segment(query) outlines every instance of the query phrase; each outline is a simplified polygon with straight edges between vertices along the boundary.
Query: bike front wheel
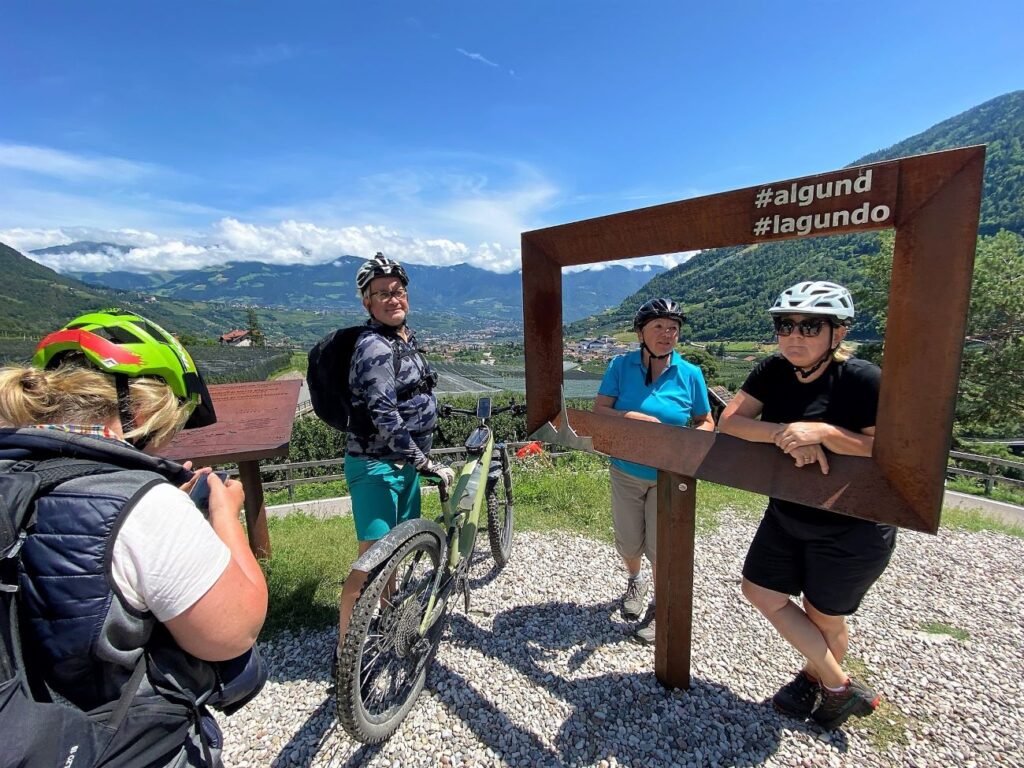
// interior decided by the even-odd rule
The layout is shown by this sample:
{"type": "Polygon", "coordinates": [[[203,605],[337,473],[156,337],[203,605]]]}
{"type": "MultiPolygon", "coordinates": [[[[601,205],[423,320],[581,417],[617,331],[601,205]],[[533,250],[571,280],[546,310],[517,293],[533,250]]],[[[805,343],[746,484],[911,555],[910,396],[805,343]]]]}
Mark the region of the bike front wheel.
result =
{"type": "Polygon", "coordinates": [[[435,536],[419,532],[399,544],[383,566],[371,574],[354,606],[352,616],[340,651],[336,674],[336,705],[339,721],[353,739],[366,744],[380,743],[391,736],[411,709],[423,687],[428,669],[438,646],[445,622],[441,618],[422,635],[420,631],[440,559],[440,546],[435,536]]]}
{"type": "Polygon", "coordinates": [[[487,525],[489,542],[492,555],[498,567],[503,567],[508,561],[512,551],[514,521],[511,480],[507,472],[503,472],[500,478],[488,492],[486,496],[487,510],[487,525]]]}

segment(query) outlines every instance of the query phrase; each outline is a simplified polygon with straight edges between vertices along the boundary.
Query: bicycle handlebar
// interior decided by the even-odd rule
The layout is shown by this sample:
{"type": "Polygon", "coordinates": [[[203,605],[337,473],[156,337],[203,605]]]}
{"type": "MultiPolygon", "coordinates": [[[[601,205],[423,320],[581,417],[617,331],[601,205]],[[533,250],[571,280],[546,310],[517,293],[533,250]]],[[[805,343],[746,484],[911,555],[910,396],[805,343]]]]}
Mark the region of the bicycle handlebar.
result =
{"type": "MultiPolygon", "coordinates": [[[[477,415],[476,410],[464,409],[454,407],[450,405],[445,404],[438,407],[438,414],[444,418],[453,414],[459,414],[473,416],[477,415]]],[[[499,408],[493,408],[491,412],[491,417],[510,411],[518,415],[526,413],[526,404],[518,404],[514,402],[499,408]]]]}

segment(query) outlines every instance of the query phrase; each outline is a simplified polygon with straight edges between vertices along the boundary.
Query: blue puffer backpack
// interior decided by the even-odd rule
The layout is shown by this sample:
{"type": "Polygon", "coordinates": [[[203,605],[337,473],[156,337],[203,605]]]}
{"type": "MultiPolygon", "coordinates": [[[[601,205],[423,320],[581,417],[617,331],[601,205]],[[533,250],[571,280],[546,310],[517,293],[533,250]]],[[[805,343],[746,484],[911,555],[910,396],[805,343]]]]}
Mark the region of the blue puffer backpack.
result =
{"type": "Polygon", "coordinates": [[[52,431],[0,429],[0,730],[5,734],[0,756],[0,767],[97,766],[220,766],[221,735],[208,707],[231,713],[259,693],[267,674],[256,648],[229,662],[209,663],[191,656],[176,645],[165,628],[150,615],[124,609],[106,579],[106,555],[118,523],[134,501],[156,483],[181,482],[188,473],[177,465],[104,440],[52,431]],[[70,567],[76,579],[65,578],[70,567]]]}

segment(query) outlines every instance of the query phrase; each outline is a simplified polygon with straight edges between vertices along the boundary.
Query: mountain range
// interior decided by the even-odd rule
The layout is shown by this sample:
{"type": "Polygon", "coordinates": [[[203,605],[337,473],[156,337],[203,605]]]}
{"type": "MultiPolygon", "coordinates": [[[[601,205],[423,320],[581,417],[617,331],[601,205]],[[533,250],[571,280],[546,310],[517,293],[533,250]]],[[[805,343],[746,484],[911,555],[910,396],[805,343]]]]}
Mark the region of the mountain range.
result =
{"type": "MultiPolygon", "coordinates": [[[[85,311],[113,305],[131,307],[174,330],[200,337],[215,337],[233,328],[246,327],[245,306],[257,306],[260,323],[270,340],[286,340],[307,345],[334,327],[359,321],[366,316],[354,287],[354,276],[363,259],[346,255],[321,265],[276,265],[258,262],[232,262],[218,267],[138,273],[127,272],[81,273],[63,275],[0,243],[0,271],[17,279],[0,282],[0,333],[37,336],[85,311]]],[[[463,264],[449,267],[408,265],[416,328],[433,334],[466,333],[488,327],[492,332],[517,337],[522,319],[521,273],[497,274],[463,264]]],[[[573,318],[585,317],[615,305],[665,268],[658,266],[636,267],[611,266],[566,274],[566,309],[573,318]]],[[[81,242],[37,250],[34,256],[113,250],[123,254],[132,247],[124,244],[81,242]]]]}
{"type": "MultiPolygon", "coordinates": [[[[880,240],[879,232],[774,242],[701,251],[687,262],[657,276],[616,307],[565,327],[566,336],[575,337],[627,329],[638,305],[654,296],[669,296],[685,305],[688,322],[683,335],[695,339],[770,339],[771,329],[766,310],[784,288],[805,279],[828,279],[848,286],[856,298],[863,283],[860,264],[864,256],[878,252],[880,240]]],[[[988,235],[1004,229],[1024,235],[1024,91],[1015,91],[982,104],[888,148],[857,159],[851,166],[964,146],[987,144],[979,235],[988,235]]],[[[851,337],[864,339],[878,336],[873,317],[860,313],[851,337]]]]}
{"type": "MultiPolygon", "coordinates": [[[[363,312],[353,279],[364,260],[353,256],[341,256],[328,263],[312,265],[281,265],[255,261],[235,262],[196,269],[138,273],[120,271],[104,272],[70,272],[66,275],[92,285],[145,292],[170,299],[292,309],[363,312]]],[[[482,321],[520,322],[522,317],[522,273],[499,274],[464,264],[442,267],[407,264],[414,312],[450,314],[482,321]]],[[[660,266],[629,267],[613,266],[565,274],[565,313],[572,320],[583,318],[617,304],[625,297],[640,289],[651,277],[666,270],[660,266]]],[[[59,247],[63,251],[94,252],[112,244],[80,243],[59,247]]],[[[36,256],[54,254],[53,247],[30,252],[36,256]]]]}

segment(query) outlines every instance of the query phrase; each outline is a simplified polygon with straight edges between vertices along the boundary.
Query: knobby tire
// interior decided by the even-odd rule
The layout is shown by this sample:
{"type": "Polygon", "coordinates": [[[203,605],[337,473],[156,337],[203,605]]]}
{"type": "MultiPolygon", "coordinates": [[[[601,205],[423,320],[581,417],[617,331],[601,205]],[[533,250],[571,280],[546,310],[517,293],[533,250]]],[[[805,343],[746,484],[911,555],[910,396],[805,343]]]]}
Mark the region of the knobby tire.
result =
{"type": "Polygon", "coordinates": [[[493,489],[489,489],[486,497],[487,511],[487,527],[491,553],[496,564],[500,569],[507,563],[511,555],[514,521],[511,482],[506,472],[504,471],[493,489]]]}
{"type": "Polygon", "coordinates": [[[336,707],[339,720],[351,738],[365,744],[377,744],[389,738],[400,725],[414,704],[423,686],[446,623],[444,616],[432,626],[424,638],[417,638],[417,630],[422,620],[440,558],[440,547],[436,538],[428,533],[418,533],[398,544],[384,565],[370,575],[354,605],[352,616],[342,646],[336,672],[336,707]],[[393,576],[395,580],[395,592],[385,592],[393,576]]]}

